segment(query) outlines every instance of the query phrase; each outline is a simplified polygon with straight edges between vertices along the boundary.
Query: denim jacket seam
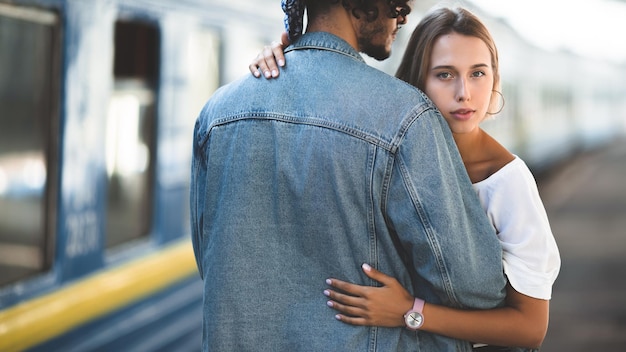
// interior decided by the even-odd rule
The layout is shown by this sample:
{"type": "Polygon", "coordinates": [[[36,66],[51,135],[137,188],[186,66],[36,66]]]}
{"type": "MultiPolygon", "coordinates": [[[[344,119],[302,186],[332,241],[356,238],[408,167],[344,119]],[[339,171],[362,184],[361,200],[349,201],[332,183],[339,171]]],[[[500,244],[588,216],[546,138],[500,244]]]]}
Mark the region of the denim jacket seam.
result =
{"type": "Polygon", "coordinates": [[[436,261],[444,288],[447,295],[450,300],[455,301],[455,297],[441,248],[422,204],[419,195],[412,185],[410,179],[406,165],[400,156],[398,163],[399,172],[416,213],[420,219],[429,244],[430,250],[436,261]]]}
{"type": "Polygon", "coordinates": [[[310,49],[326,50],[348,56],[360,62],[366,63],[361,55],[349,44],[343,39],[333,34],[324,32],[314,32],[312,33],[306,33],[298,40],[285,49],[285,53],[295,50],[310,49]]]}
{"type": "Polygon", "coordinates": [[[406,115],[411,117],[404,119],[398,131],[391,144],[392,144],[390,151],[395,154],[403,140],[405,135],[409,129],[417,119],[421,117],[425,113],[435,109],[433,105],[427,104],[421,104],[414,106],[412,110],[406,115]]]}
{"type": "Polygon", "coordinates": [[[377,350],[378,327],[374,326],[373,326],[369,328],[370,343],[367,349],[371,352],[376,352],[377,350]]]}
{"type": "Polygon", "coordinates": [[[404,120],[396,135],[391,143],[391,148],[389,149],[390,155],[384,174],[381,192],[382,202],[381,206],[384,213],[386,214],[387,202],[391,179],[393,173],[393,169],[399,148],[406,133],[411,125],[424,113],[429,110],[434,109],[433,107],[427,104],[421,104],[413,108],[409,114],[409,115],[413,114],[413,116],[404,120]]]}
{"type": "Polygon", "coordinates": [[[291,51],[313,49],[319,50],[323,50],[336,53],[347,56],[350,58],[355,60],[361,62],[365,63],[364,59],[360,56],[356,56],[348,52],[332,48],[320,46],[312,45],[302,45],[304,46],[292,47],[284,51],[285,55],[286,53],[291,51]]]}
{"type": "Polygon", "coordinates": [[[378,253],[376,230],[376,225],[374,213],[375,200],[374,193],[374,176],[376,161],[376,146],[372,144],[370,148],[368,148],[367,169],[369,173],[367,184],[368,205],[367,212],[368,229],[370,236],[370,264],[375,266],[377,268],[379,265],[377,253],[378,253]]]}
{"type": "Polygon", "coordinates": [[[383,214],[387,214],[387,209],[389,192],[394,163],[395,161],[395,153],[390,153],[390,156],[387,161],[386,166],[384,170],[383,178],[381,188],[381,209],[383,214]]]}
{"type": "Polygon", "coordinates": [[[274,120],[289,123],[310,125],[335,130],[352,136],[382,148],[387,151],[391,151],[393,147],[391,142],[385,140],[371,132],[361,130],[331,121],[309,116],[300,116],[261,112],[254,113],[246,112],[232,114],[226,117],[215,120],[207,127],[208,132],[199,143],[201,147],[208,139],[213,128],[238,121],[249,120],[274,120]]]}

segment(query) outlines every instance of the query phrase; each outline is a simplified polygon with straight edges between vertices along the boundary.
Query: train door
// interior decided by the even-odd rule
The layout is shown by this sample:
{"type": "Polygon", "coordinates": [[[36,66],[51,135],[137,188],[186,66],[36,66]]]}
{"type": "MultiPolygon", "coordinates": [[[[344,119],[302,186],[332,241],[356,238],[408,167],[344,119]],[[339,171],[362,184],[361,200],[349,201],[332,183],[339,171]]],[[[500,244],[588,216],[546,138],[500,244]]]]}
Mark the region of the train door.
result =
{"type": "Polygon", "coordinates": [[[60,30],[59,19],[53,12],[29,8],[24,8],[0,4],[0,287],[33,276],[50,268],[53,255],[52,249],[54,242],[56,183],[58,150],[60,71],[60,30]]]}

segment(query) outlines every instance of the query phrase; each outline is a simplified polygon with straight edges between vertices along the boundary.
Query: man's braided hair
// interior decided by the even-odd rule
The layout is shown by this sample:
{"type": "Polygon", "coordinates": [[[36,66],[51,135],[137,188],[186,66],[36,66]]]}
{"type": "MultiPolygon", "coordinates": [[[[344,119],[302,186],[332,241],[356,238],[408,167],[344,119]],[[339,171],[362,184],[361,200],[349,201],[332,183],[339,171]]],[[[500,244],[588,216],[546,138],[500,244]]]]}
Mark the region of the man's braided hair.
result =
{"type": "Polygon", "coordinates": [[[389,18],[395,18],[408,15],[411,11],[409,4],[409,0],[282,0],[282,7],[285,14],[285,26],[288,32],[291,42],[296,39],[303,33],[303,23],[304,7],[311,8],[321,9],[326,7],[331,4],[341,3],[346,9],[350,9],[355,17],[360,19],[362,15],[366,20],[371,22],[376,20],[380,14],[377,5],[380,1],[386,2],[388,6],[388,10],[385,15],[389,18]]]}
{"type": "MultiPolygon", "coordinates": [[[[352,13],[356,18],[360,18],[361,14],[364,14],[367,21],[375,21],[379,16],[377,4],[379,0],[330,0],[333,2],[341,1],[343,6],[348,9],[352,8],[352,13]]],[[[385,15],[389,18],[396,18],[399,16],[406,16],[412,11],[408,4],[410,0],[389,0],[384,2],[386,2],[388,6],[388,11],[385,15]]],[[[315,2],[320,0],[307,0],[315,2]]]]}

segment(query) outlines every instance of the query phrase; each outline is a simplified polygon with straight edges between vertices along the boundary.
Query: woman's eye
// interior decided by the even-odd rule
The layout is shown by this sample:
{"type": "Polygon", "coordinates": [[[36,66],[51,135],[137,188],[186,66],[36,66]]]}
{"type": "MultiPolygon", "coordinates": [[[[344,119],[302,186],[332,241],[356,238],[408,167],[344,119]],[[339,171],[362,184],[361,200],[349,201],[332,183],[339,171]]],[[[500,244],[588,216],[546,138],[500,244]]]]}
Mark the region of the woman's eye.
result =
{"type": "Polygon", "coordinates": [[[473,73],[472,76],[475,77],[480,77],[485,76],[485,73],[482,71],[477,71],[473,73]]]}
{"type": "Polygon", "coordinates": [[[448,72],[441,72],[437,74],[437,77],[441,79],[448,79],[452,77],[452,75],[448,72]]]}

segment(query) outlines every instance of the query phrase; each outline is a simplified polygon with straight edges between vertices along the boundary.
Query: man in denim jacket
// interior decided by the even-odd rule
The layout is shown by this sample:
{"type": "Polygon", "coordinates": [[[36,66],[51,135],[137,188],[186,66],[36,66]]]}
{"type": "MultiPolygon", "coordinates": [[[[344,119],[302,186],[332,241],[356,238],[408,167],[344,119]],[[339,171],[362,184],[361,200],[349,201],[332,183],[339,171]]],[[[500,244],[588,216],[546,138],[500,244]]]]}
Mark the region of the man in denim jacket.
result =
{"type": "MultiPolygon", "coordinates": [[[[333,319],[334,311],[326,307],[325,278],[333,277],[355,283],[375,285],[359,270],[365,262],[394,277],[424,300],[451,306],[483,309],[501,305],[505,292],[500,245],[474,193],[446,122],[422,93],[411,86],[366,65],[358,51],[382,60],[388,56],[399,24],[403,24],[409,11],[407,1],[345,1],[317,0],[308,6],[308,32],[300,37],[301,18],[290,17],[292,45],[287,48],[288,63],[278,80],[258,80],[250,75],[221,88],[203,108],[194,130],[191,197],[192,239],[200,275],[204,281],[203,351],[472,351],[470,343],[410,329],[352,326],[333,319]]],[[[283,7],[288,13],[294,12],[293,2],[283,7]]],[[[300,17],[303,9],[295,8],[300,17]]]]}

